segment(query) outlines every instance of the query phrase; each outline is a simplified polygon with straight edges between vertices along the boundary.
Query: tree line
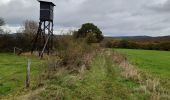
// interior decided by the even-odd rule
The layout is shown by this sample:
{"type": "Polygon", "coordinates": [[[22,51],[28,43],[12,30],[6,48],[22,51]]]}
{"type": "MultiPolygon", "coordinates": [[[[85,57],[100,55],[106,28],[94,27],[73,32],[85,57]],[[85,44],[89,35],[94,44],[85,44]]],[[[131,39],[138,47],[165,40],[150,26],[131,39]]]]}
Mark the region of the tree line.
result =
{"type": "MultiPolygon", "coordinates": [[[[31,42],[34,36],[35,35],[38,28],[38,24],[34,21],[27,21],[29,20],[25,21],[23,27],[16,33],[10,34],[6,32],[4,32],[4,31],[1,27],[0,30],[0,52],[12,52],[14,47],[20,48],[24,51],[29,51],[31,48],[31,42]]],[[[0,19],[0,26],[1,26],[5,25],[5,21],[1,18],[0,19]]]]}
{"type": "Polygon", "coordinates": [[[102,46],[109,48],[120,48],[133,49],[137,49],[152,50],[159,50],[170,51],[170,41],[166,41],[154,42],[137,42],[124,39],[118,39],[120,40],[114,39],[112,40],[107,40],[102,43],[102,46]]]}
{"type": "MultiPolygon", "coordinates": [[[[11,34],[4,32],[2,28],[0,28],[0,52],[12,52],[14,47],[20,48],[24,51],[26,52],[31,50],[32,48],[32,40],[34,39],[36,32],[37,34],[38,27],[38,23],[34,21],[28,20],[26,20],[23,26],[17,33],[11,34]]],[[[74,39],[82,39],[88,43],[98,43],[103,40],[104,36],[103,38],[102,32],[99,28],[92,23],[85,23],[87,24],[83,24],[81,28],[77,31],[70,32],[73,34],[67,34],[67,35],[71,35],[74,39]]],[[[60,36],[58,36],[54,35],[54,45],[60,44],[57,42],[61,42],[59,41],[60,36]]],[[[3,26],[5,23],[3,19],[1,17],[0,19],[0,26],[3,26]]],[[[62,35],[65,36],[67,36],[66,35],[62,35]]],[[[56,45],[55,47],[57,47],[56,45]]]]}
{"type": "MultiPolygon", "coordinates": [[[[92,43],[100,43],[101,45],[102,46],[108,48],[119,48],[136,49],[155,50],[161,50],[170,51],[170,41],[166,41],[150,42],[151,41],[147,42],[131,41],[127,39],[106,39],[102,42],[101,42],[104,38],[102,31],[95,25],[92,23],[86,23],[82,25],[81,28],[76,31],[72,31],[71,34],[64,35],[61,37],[65,36],[69,35],[75,39],[78,40],[82,40],[87,41],[85,42],[89,44],[92,43]]],[[[1,26],[5,25],[5,21],[1,18],[0,17],[0,52],[9,52],[13,51],[13,48],[16,47],[20,48],[24,51],[30,51],[32,48],[32,41],[36,34],[38,29],[38,23],[34,21],[29,20],[25,21],[23,26],[21,30],[14,34],[9,34],[3,31],[3,30],[1,27],[1,26]]],[[[56,36],[55,34],[54,45],[55,47],[59,47],[56,45],[61,44],[58,42],[61,42],[59,38],[60,38],[60,36],[56,36]]]]}

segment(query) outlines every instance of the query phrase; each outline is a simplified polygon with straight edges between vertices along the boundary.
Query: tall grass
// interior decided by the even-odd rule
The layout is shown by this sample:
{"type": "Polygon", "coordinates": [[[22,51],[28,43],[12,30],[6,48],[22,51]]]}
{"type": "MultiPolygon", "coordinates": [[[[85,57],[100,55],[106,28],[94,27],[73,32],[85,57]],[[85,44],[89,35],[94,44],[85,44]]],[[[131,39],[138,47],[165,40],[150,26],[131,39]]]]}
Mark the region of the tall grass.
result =
{"type": "Polygon", "coordinates": [[[119,100],[123,99],[132,100],[133,98],[137,98],[129,88],[124,85],[124,83],[120,82],[119,77],[119,70],[115,67],[113,62],[111,58],[111,56],[107,55],[105,51],[102,51],[90,60],[93,61],[89,64],[90,68],[88,71],[85,66],[81,66],[78,71],[78,73],[74,73],[70,70],[69,70],[65,67],[59,67],[54,71],[49,72],[51,73],[50,77],[46,82],[46,86],[45,90],[41,92],[37,95],[33,95],[28,99],[32,99],[32,100],[36,99],[45,100],[43,99],[60,100],[104,100],[102,99],[109,100],[119,100]]]}

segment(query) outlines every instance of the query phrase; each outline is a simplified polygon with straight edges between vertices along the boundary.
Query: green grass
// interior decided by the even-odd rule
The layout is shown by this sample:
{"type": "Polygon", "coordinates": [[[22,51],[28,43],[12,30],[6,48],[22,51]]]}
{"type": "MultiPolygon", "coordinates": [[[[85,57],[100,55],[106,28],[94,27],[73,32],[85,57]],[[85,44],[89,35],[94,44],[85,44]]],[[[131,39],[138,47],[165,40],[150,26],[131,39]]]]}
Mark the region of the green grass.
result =
{"type": "Polygon", "coordinates": [[[147,98],[147,94],[140,93],[134,92],[134,89],[138,87],[140,85],[133,81],[122,78],[120,74],[121,70],[113,63],[113,61],[109,55],[109,57],[104,54],[98,54],[93,61],[91,65],[91,69],[84,72],[85,73],[74,74],[67,70],[60,69],[56,70],[59,72],[55,72],[53,73],[51,78],[47,81],[46,89],[37,96],[32,96],[33,100],[38,98],[44,100],[48,99],[71,100],[143,100],[147,98]]]}
{"type": "Polygon", "coordinates": [[[43,62],[34,57],[17,56],[9,53],[0,53],[0,96],[4,96],[10,94],[15,93],[19,90],[25,87],[26,70],[27,62],[28,59],[31,59],[32,62],[31,67],[31,83],[35,82],[36,78],[39,74],[39,73],[43,68],[44,67],[40,66],[43,62]]]}
{"type": "Polygon", "coordinates": [[[160,80],[162,88],[163,87],[168,91],[170,92],[170,52],[168,51],[162,51],[146,50],[140,50],[124,49],[117,49],[115,50],[124,54],[128,57],[128,59],[132,64],[136,65],[139,69],[155,78],[161,79],[160,80]]]}
{"type": "Polygon", "coordinates": [[[159,77],[163,79],[170,79],[170,52],[168,51],[162,51],[146,50],[140,50],[124,49],[115,49],[118,51],[122,53],[123,53],[128,56],[129,60],[134,64],[138,66],[138,67],[144,71],[153,75],[157,77],[159,77]]]}
{"type": "MultiPolygon", "coordinates": [[[[128,79],[123,78],[120,74],[122,70],[113,62],[112,56],[108,56],[106,52],[101,53],[97,54],[97,56],[93,59],[89,70],[84,70],[79,72],[75,71],[67,70],[61,67],[54,71],[49,72],[47,71],[42,74],[43,78],[44,86],[45,90],[39,91],[38,95],[34,90],[30,92],[34,94],[32,94],[29,99],[36,100],[34,99],[47,100],[87,100],[150,100],[150,94],[138,91],[140,84],[134,80],[128,79]]],[[[169,62],[168,61],[170,53],[165,51],[155,51],[141,50],[119,49],[115,50],[127,55],[130,62],[136,65],[141,70],[145,72],[161,79],[162,80],[166,80],[164,84],[167,89],[170,85],[169,84],[169,62]]],[[[0,74],[0,91],[1,95],[5,95],[13,93],[21,89],[25,86],[25,77],[26,65],[28,57],[21,56],[17,56],[10,54],[0,54],[1,58],[0,67],[0,71],[3,71],[0,74]]],[[[31,58],[33,62],[32,64],[31,71],[32,82],[33,84],[36,78],[43,69],[40,65],[44,62],[35,58],[31,58]]]]}

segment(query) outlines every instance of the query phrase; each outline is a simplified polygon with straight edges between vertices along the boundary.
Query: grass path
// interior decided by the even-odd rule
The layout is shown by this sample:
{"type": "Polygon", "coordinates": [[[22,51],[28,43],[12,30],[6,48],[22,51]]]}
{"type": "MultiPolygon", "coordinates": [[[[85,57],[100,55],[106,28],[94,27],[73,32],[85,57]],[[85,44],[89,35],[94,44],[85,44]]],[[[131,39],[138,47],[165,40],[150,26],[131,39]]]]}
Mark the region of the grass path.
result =
{"type": "Polygon", "coordinates": [[[138,84],[133,81],[122,78],[120,72],[122,71],[115,64],[110,54],[112,53],[105,51],[103,51],[103,52],[99,54],[93,59],[90,70],[85,70],[84,68],[80,68],[78,75],[62,68],[58,69],[57,72],[53,72],[52,75],[48,81],[47,81],[45,86],[46,86],[45,90],[36,95],[31,95],[29,99],[36,100],[34,99],[47,100],[47,99],[54,100],[58,99],[61,100],[126,100],[139,100],[137,99],[143,100],[147,98],[148,97],[144,94],[135,92],[134,89],[138,87],[138,84]]]}

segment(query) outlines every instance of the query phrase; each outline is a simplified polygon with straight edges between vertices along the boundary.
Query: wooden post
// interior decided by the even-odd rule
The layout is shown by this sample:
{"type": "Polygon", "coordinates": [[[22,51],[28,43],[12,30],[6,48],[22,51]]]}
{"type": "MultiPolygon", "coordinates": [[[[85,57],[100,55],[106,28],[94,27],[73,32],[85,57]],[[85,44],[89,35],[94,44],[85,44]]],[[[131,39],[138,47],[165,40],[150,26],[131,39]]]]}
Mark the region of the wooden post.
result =
{"type": "Polygon", "coordinates": [[[14,52],[13,52],[15,56],[16,52],[19,56],[22,52],[22,49],[15,47],[14,48],[14,52]],[[17,53],[17,49],[19,52],[20,53],[17,53]]]}
{"type": "Polygon", "coordinates": [[[29,88],[30,84],[30,71],[31,61],[32,60],[28,59],[27,65],[26,78],[26,88],[29,88]]]}
{"type": "Polygon", "coordinates": [[[126,56],[124,60],[126,61],[124,61],[125,65],[124,67],[127,67],[127,59],[126,56]]]}
{"type": "Polygon", "coordinates": [[[14,56],[15,54],[15,46],[14,48],[14,56]]]}
{"type": "Polygon", "coordinates": [[[46,48],[48,42],[51,35],[49,34],[44,46],[40,56],[40,60],[41,59],[43,58],[43,54],[46,48]]]}

